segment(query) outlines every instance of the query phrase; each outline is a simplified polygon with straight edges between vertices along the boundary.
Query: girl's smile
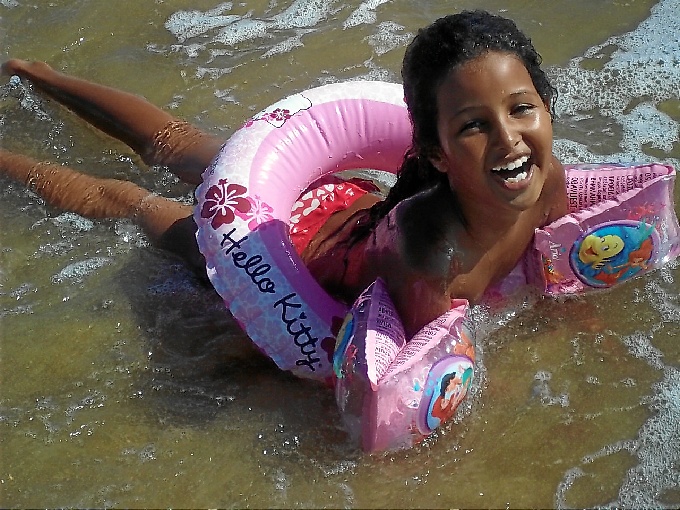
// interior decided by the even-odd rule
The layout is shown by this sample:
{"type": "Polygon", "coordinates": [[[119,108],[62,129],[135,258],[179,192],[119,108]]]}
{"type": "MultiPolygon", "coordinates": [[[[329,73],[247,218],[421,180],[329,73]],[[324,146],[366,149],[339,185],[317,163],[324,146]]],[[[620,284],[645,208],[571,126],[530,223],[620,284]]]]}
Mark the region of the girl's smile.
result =
{"type": "Polygon", "coordinates": [[[496,214],[502,209],[520,211],[528,209],[538,201],[552,163],[552,127],[550,115],[544,102],[534,86],[531,77],[522,62],[515,55],[492,51],[453,69],[442,82],[437,92],[439,151],[431,160],[438,170],[448,175],[449,182],[461,203],[466,216],[473,214],[496,214]]]}

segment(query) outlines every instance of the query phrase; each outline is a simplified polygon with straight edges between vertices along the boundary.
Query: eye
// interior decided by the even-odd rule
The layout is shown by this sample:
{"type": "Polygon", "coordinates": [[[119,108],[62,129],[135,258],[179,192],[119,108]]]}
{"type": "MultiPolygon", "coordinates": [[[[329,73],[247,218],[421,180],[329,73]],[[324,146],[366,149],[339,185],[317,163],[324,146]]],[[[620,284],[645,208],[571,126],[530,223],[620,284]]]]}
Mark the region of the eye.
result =
{"type": "Polygon", "coordinates": [[[479,131],[483,128],[484,122],[478,119],[472,119],[474,120],[467,121],[463,124],[460,130],[460,134],[468,134],[473,133],[479,131]]]}
{"type": "Polygon", "coordinates": [[[511,113],[514,115],[522,115],[530,113],[536,108],[536,105],[529,103],[520,103],[522,104],[515,105],[512,109],[511,113]]]}

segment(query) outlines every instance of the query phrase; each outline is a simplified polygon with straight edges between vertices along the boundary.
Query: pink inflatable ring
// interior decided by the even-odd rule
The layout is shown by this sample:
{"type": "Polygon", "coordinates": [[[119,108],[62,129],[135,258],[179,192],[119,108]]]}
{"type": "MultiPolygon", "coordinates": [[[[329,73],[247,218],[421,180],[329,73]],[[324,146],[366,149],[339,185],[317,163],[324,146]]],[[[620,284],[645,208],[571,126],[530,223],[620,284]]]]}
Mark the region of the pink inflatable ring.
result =
{"type": "Polygon", "coordinates": [[[194,215],[198,227],[197,242],[206,262],[208,276],[234,317],[258,347],[280,367],[302,377],[332,382],[332,357],[337,333],[349,308],[327,295],[310,274],[293,248],[288,234],[292,207],[302,192],[313,182],[324,175],[351,169],[364,168],[396,172],[411,141],[411,126],[403,100],[403,88],[396,84],[360,81],[326,85],[291,96],[271,106],[251,119],[229,139],[203,176],[203,183],[195,190],[198,203],[194,215]]]}

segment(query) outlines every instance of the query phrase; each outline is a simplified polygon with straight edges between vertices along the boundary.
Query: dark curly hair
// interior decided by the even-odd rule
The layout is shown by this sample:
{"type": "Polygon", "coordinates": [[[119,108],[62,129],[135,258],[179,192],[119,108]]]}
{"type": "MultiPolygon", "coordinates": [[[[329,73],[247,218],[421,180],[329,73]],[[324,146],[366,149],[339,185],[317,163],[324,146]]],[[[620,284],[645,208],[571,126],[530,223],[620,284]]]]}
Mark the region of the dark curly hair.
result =
{"type": "MultiPolygon", "coordinates": [[[[526,68],[537,91],[554,116],[554,105],[557,93],[540,66],[542,60],[527,36],[519,30],[513,21],[481,10],[463,12],[441,18],[419,32],[407,48],[403,59],[402,72],[405,97],[413,129],[412,145],[405,156],[396,181],[384,201],[376,203],[357,224],[352,233],[350,245],[372,232],[378,222],[399,202],[439,183],[448,183],[446,175],[436,170],[428,159],[435,154],[440,144],[437,128],[437,93],[440,85],[452,69],[490,51],[510,53],[518,57],[526,68]]],[[[457,209],[458,215],[464,220],[462,213],[457,209]]]]}

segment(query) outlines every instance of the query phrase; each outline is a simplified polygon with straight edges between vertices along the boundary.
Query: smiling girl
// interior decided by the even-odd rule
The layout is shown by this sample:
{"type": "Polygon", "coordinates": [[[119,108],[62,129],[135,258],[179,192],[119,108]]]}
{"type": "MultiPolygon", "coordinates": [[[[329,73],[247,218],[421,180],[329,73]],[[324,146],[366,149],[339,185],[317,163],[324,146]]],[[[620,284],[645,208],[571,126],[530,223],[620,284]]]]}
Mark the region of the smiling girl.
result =
{"type": "Polygon", "coordinates": [[[349,212],[340,213],[323,227],[302,255],[308,266],[326,288],[345,289],[349,299],[380,275],[384,279],[409,336],[448,309],[452,298],[464,298],[477,303],[489,286],[501,280],[515,267],[532,240],[534,230],[568,213],[564,170],[552,152],[552,104],[557,94],[540,67],[541,59],[529,40],[510,20],[478,10],[444,17],[419,32],[406,51],[402,69],[405,97],[413,126],[413,142],[387,198],[345,220],[349,212]]]}
{"type": "MultiPolygon", "coordinates": [[[[552,103],[556,94],[540,67],[540,58],[527,37],[509,20],[479,10],[445,17],[420,31],[406,51],[402,71],[406,101],[413,126],[413,145],[406,155],[396,183],[384,200],[357,184],[353,198],[330,207],[323,222],[300,253],[311,272],[329,293],[350,304],[377,276],[383,278],[409,337],[448,309],[453,297],[479,301],[488,287],[504,278],[517,264],[532,240],[534,229],[567,213],[564,170],[552,153],[552,103]]],[[[2,70],[32,81],[35,86],[110,135],[120,139],[140,154],[146,163],[165,165],[186,182],[196,183],[219,149],[222,142],[176,119],[137,96],[58,73],[45,64],[10,59],[2,70]]],[[[157,196],[129,182],[91,177],[69,169],[0,150],[0,173],[31,187],[52,205],[94,218],[127,216],[144,228],[153,243],[182,257],[200,273],[205,269],[197,248],[191,207],[157,196]]]]}

